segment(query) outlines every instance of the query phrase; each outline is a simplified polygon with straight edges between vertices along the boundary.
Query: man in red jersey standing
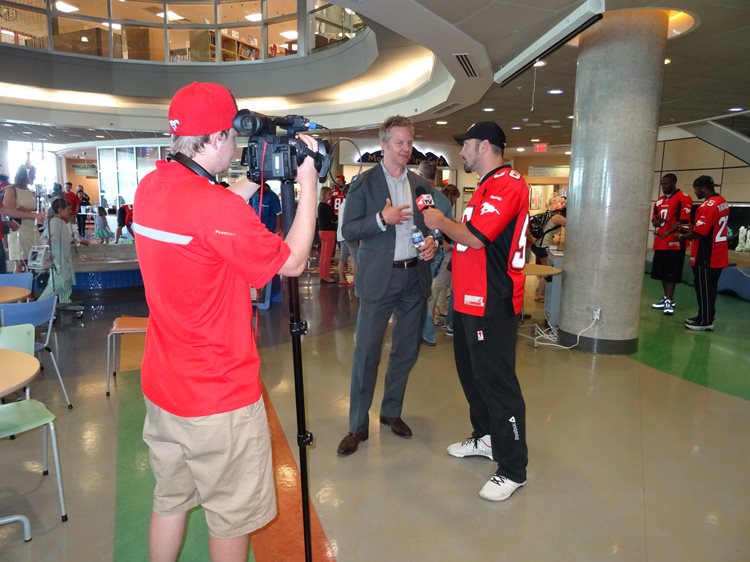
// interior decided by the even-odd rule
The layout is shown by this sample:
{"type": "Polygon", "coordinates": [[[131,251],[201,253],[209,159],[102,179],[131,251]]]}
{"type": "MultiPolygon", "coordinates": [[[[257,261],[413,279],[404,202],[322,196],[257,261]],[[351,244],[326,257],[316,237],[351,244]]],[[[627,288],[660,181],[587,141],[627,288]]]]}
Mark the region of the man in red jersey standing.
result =
{"type": "Polygon", "coordinates": [[[661,309],[665,315],[672,315],[676,306],[674,299],[674,292],[676,284],[682,280],[682,273],[685,251],[684,243],[678,239],[678,230],[681,225],[690,223],[692,208],[692,199],[676,187],[677,177],[669,172],[662,177],[660,184],[663,195],[655,202],[652,213],[652,224],[656,229],[653,246],[654,254],[651,273],[651,278],[662,281],[663,291],[663,298],[651,306],[655,309],[661,309]]]}
{"type": "MultiPolygon", "coordinates": [[[[298,277],[306,265],[314,234],[317,175],[311,158],[306,158],[296,172],[301,191],[295,220],[285,240],[267,229],[247,201],[259,187],[245,179],[225,190],[214,176],[227,170],[238,145],[232,124],[238,108],[231,92],[219,84],[196,82],[177,91],[167,112],[171,138],[170,156],[141,180],[134,198],[134,225],[137,251],[150,313],[141,377],[147,412],[143,433],[156,483],[149,534],[149,558],[152,562],[177,560],[182,543],[187,512],[197,505],[203,506],[209,532],[209,548],[211,561],[247,561],[249,533],[267,524],[276,514],[270,439],[259,377],[260,360],[251,328],[250,285],[261,288],[276,274],[298,277]]],[[[299,134],[300,139],[313,151],[318,150],[315,139],[299,134]]]]}
{"type": "Polygon", "coordinates": [[[447,448],[448,454],[455,457],[484,456],[498,462],[498,469],[478,493],[483,499],[502,502],[525,484],[528,455],[525,433],[525,404],[515,369],[516,330],[523,299],[526,231],[528,219],[528,187],[520,174],[504,163],[505,134],[495,122],[480,122],[471,126],[465,134],[454,138],[462,146],[461,153],[466,173],[474,171],[482,179],[465,209],[460,223],[451,220],[436,209],[424,210],[426,226],[441,231],[455,242],[452,261],[452,277],[454,296],[454,342],[455,360],[459,378],[469,405],[473,431],[470,437],[447,448]]]}
{"type": "Polygon", "coordinates": [[[714,181],[710,176],[701,175],[692,183],[697,198],[703,201],[696,210],[692,229],[687,224],[681,228],[680,240],[692,240],[690,259],[694,274],[694,282],[698,306],[698,314],[685,320],[685,328],[697,331],[710,331],[714,329],[715,304],[719,277],[723,268],[728,267],[728,246],[727,233],[729,213],[729,205],[723,197],[716,193],[714,181]]]}

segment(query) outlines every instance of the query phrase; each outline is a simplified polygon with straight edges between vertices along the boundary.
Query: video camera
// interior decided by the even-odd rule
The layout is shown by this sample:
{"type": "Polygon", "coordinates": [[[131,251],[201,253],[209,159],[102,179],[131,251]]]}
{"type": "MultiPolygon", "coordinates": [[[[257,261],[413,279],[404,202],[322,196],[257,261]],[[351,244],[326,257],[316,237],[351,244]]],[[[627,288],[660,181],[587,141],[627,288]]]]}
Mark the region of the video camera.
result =
{"type": "Polygon", "coordinates": [[[248,147],[243,148],[241,164],[248,167],[247,177],[253,182],[260,183],[262,177],[264,181],[271,180],[295,180],[297,167],[301,164],[306,156],[313,158],[319,177],[322,182],[330,171],[332,157],[329,142],[318,139],[318,152],[313,152],[299,139],[293,138],[296,133],[318,128],[318,125],[301,116],[293,115],[282,117],[271,117],[243,109],[238,112],[233,121],[233,128],[241,135],[249,135],[248,147]],[[285,129],[286,136],[275,135],[277,127],[285,129]]]}

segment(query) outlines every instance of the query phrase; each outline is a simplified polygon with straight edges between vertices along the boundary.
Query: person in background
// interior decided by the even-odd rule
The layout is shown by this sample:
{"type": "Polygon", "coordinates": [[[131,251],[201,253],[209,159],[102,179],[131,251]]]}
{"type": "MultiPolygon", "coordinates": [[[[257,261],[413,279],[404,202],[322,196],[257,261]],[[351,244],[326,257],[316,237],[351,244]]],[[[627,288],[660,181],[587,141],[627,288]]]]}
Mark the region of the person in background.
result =
{"type": "Polygon", "coordinates": [[[472,433],[466,440],[449,445],[447,451],[452,457],[483,456],[494,460],[499,467],[478,493],[481,498],[492,501],[504,501],[525,484],[528,459],[525,422],[525,403],[515,369],[516,330],[523,302],[526,229],[528,210],[529,189],[521,175],[504,162],[505,133],[495,122],[477,122],[455,140],[462,145],[460,153],[466,173],[475,172],[481,180],[463,212],[462,222],[454,222],[435,208],[424,211],[426,225],[439,230],[455,242],[452,263],[454,299],[454,353],[458,376],[469,405],[472,433]]]}
{"type": "Polygon", "coordinates": [[[50,215],[46,223],[42,241],[49,246],[53,258],[53,262],[48,281],[39,299],[51,298],[56,293],[60,304],[70,303],[73,287],[75,283],[75,274],[71,247],[75,242],[84,245],[90,245],[88,240],[76,240],[73,222],[72,206],[65,198],[57,198],[52,201],[49,211],[50,215]]]}
{"type": "MultiPolygon", "coordinates": [[[[296,171],[301,194],[294,221],[285,240],[268,230],[246,202],[259,187],[245,178],[225,190],[214,176],[226,171],[235,154],[237,133],[231,126],[238,109],[233,94],[220,84],[194,82],[175,93],[168,110],[172,159],[156,161],[156,168],[141,180],[135,194],[133,228],[137,234],[136,247],[150,313],[141,376],[147,413],[142,436],[150,449],[150,462],[156,481],[149,533],[149,560],[162,562],[177,560],[182,545],[188,511],[201,504],[209,531],[209,552],[211,561],[245,562],[248,556],[249,534],[270,522],[277,515],[270,437],[259,377],[260,361],[252,329],[252,306],[249,286],[262,287],[277,273],[299,277],[307,263],[315,227],[317,175],[312,158],[306,157],[296,171]]],[[[297,138],[315,153],[318,145],[313,138],[300,134],[297,138]]]]}
{"type": "Polygon", "coordinates": [[[122,229],[126,228],[132,239],[136,238],[132,227],[133,219],[133,212],[134,206],[131,204],[122,204],[117,211],[117,227],[115,237],[115,244],[118,243],[122,235],[122,229]]]}
{"type": "MultiPolygon", "coordinates": [[[[39,243],[39,232],[34,220],[27,219],[14,222],[10,224],[11,231],[8,237],[9,259],[15,262],[14,272],[26,272],[26,263],[31,247],[39,243]]],[[[3,198],[4,214],[13,217],[32,216],[30,215],[14,215],[8,210],[15,210],[23,212],[33,212],[36,208],[36,193],[29,188],[31,173],[26,167],[21,165],[12,185],[7,186],[3,198]]]]}
{"type": "Polygon", "coordinates": [[[64,191],[62,197],[68,201],[70,205],[71,209],[71,215],[76,223],[77,225],[77,216],[81,205],[81,201],[76,193],[72,191],[72,182],[65,182],[64,187],[64,191]]]}
{"type": "MultiPolygon", "coordinates": [[[[445,313],[445,321],[442,320],[443,314],[442,309],[438,307],[438,315],[441,323],[445,328],[446,335],[451,336],[453,335],[453,314],[454,310],[453,303],[453,292],[451,287],[449,287],[449,294],[447,306],[447,310],[445,313]]],[[[460,191],[454,184],[448,184],[443,188],[443,192],[451,203],[452,213],[452,217],[455,217],[456,207],[457,202],[460,197],[460,191]]],[[[450,274],[451,272],[451,263],[447,263],[447,269],[450,274]]],[[[453,248],[453,244],[451,240],[451,249],[453,248]]]]}
{"type": "Polygon", "coordinates": [[[82,213],[82,207],[86,207],[87,212],[91,204],[89,196],[85,192],[83,186],[79,184],[77,187],[76,195],[79,199],[80,205],[76,219],[79,234],[81,238],[85,238],[86,234],[86,223],[87,215],[82,213]]]}
{"type": "Polygon", "coordinates": [[[26,219],[32,225],[34,220],[44,221],[44,213],[39,213],[16,208],[7,208],[4,204],[4,197],[6,188],[11,187],[7,175],[0,174],[0,216],[2,219],[2,229],[0,229],[0,274],[7,273],[6,252],[7,236],[12,229],[17,231],[20,226],[13,218],[26,219]]]}
{"type": "Polygon", "coordinates": [[[425,236],[418,248],[411,242],[414,230],[427,233],[421,212],[416,214],[417,188],[428,190],[430,185],[422,178],[406,169],[413,152],[414,127],[410,119],[402,116],[386,118],[378,133],[384,157],[380,164],[359,175],[352,183],[347,196],[342,232],[346,240],[360,243],[355,283],[359,304],[351,378],[349,416],[349,431],[340,442],[336,452],[340,455],[351,455],[369,436],[369,410],[373,400],[384,336],[391,316],[395,317],[390,355],[384,385],[385,389],[379,416],[380,423],[391,428],[396,435],[407,438],[412,436],[412,430],[401,417],[406,386],[411,369],[418,357],[426,303],[430,293],[431,279],[429,264],[434,255],[436,243],[432,236],[425,236]]]}
{"type": "MultiPolygon", "coordinates": [[[[271,232],[279,235],[283,235],[283,230],[282,223],[283,219],[281,203],[277,194],[273,191],[268,183],[264,181],[262,192],[259,190],[250,198],[249,203],[267,229],[271,232]]],[[[281,278],[276,274],[271,281],[271,302],[281,302],[282,298],[281,289],[281,278]]]]}
{"type": "Polygon", "coordinates": [[[320,193],[320,202],[318,206],[318,234],[321,244],[319,266],[319,271],[321,284],[331,284],[335,282],[330,275],[331,261],[334,255],[336,240],[336,235],[338,220],[333,208],[330,204],[332,188],[328,187],[322,187],[320,193]]]}
{"type": "Polygon", "coordinates": [[[679,229],[682,225],[690,223],[692,210],[692,198],[677,188],[677,178],[675,174],[667,173],[661,179],[660,184],[662,195],[655,203],[652,212],[652,225],[656,229],[653,244],[654,253],[650,277],[661,281],[663,289],[663,298],[652,305],[652,308],[662,310],[665,315],[673,315],[676,306],[674,295],[676,284],[681,282],[685,251],[685,244],[679,240],[679,229]]]}
{"type": "MultiPolygon", "coordinates": [[[[431,291],[431,296],[426,311],[422,334],[422,343],[433,348],[436,344],[435,324],[433,318],[433,312],[435,301],[435,294],[434,281],[437,277],[443,262],[445,259],[444,241],[441,237],[439,232],[435,232],[434,234],[439,244],[434,256],[430,264],[433,281],[433,287],[431,291]]],[[[419,175],[426,179],[430,186],[429,193],[432,197],[435,208],[444,213],[446,217],[452,217],[452,213],[450,201],[436,186],[437,166],[432,161],[422,161],[419,166],[417,172],[419,175]]]]}
{"type": "MultiPolygon", "coordinates": [[[[532,242],[531,251],[535,255],[537,263],[544,265],[548,264],[549,253],[548,248],[553,243],[553,239],[562,227],[566,226],[566,207],[559,207],[553,211],[543,226],[543,231],[539,239],[534,238],[527,230],[527,237],[532,242]]],[[[535,301],[540,302],[544,302],[546,293],[547,279],[540,276],[535,294],[535,301]]],[[[559,204],[563,204],[561,198],[559,204]]]]}
{"type": "Polygon", "coordinates": [[[691,240],[690,259],[694,274],[694,282],[699,314],[685,320],[684,328],[696,331],[713,331],[718,280],[722,270],[728,266],[728,249],[727,228],[729,213],[729,205],[725,198],[716,193],[714,181],[711,176],[703,175],[695,179],[693,186],[696,197],[702,201],[695,212],[693,225],[687,224],[680,225],[679,241],[691,240]]]}
{"type": "Polygon", "coordinates": [[[337,241],[340,246],[340,255],[338,265],[339,280],[338,285],[344,287],[350,287],[355,285],[347,280],[346,273],[346,269],[349,257],[352,257],[352,271],[353,277],[356,276],[356,264],[358,252],[358,244],[355,242],[349,242],[343,236],[342,230],[344,211],[346,202],[345,197],[349,186],[345,186],[343,192],[344,198],[339,204],[338,210],[337,241]]]}
{"type": "Polygon", "coordinates": [[[108,224],[106,209],[100,205],[97,209],[97,214],[94,218],[94,237],[100,244],[108,244],[112,234],[108,224]]]}

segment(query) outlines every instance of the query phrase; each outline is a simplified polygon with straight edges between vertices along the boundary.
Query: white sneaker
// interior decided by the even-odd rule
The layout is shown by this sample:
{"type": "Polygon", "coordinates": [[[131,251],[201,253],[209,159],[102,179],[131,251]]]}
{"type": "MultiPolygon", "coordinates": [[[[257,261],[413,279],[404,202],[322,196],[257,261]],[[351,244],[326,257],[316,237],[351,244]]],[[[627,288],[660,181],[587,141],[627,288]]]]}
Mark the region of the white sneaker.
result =
{"type": "Polygon", "coordinates": [[[526,481],[518,483],[497,474],[494,474],[479,492],[480,497],[487,500],[499,502],[507,499],[519,488],[525,485],[526,481]]]}
{"type": "Polygon", "coordinates": [[[492,459],[492,454],[491,439],[490,435],[486,435],[482,438],[470,437],[461,442],[452,444],[446,448],[449,455],[459,458],[470,456],[481,456],[492,459]]]}
{"type": "Polygon", "coordinates": [[[665,315],[673,315],[676,307],[676,302],[667,299],[662,310],[665,315]]]}
{"type": "Polygon", "coordinates": [[[657,302],[652,304],[652,308],[657,309],[662,309],[664,308],[666,303],[669,302],[665,295],[662,299],[657,302]]]}

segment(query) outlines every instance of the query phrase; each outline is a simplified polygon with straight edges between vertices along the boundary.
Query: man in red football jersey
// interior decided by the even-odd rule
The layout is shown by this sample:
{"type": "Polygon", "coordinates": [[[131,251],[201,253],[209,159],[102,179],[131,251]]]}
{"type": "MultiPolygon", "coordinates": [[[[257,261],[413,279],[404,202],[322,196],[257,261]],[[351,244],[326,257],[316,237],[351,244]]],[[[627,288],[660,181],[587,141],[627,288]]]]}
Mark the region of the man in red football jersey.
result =
{"type": "Polygon", "coordinates": [[[715,304],[719,277],[723,268],[728,267],[728,249],[727,232],[729,213],[729,205],[723,197],[716,193],[714,181],[710,176],[701,175],[692,183],[696,196],[703,201],[696,211],[692,228],[686,225],[681,228],[680,240],[692,240],[690,260],[693,267],[695,288],[698,305],[698,314],[686,320],[684,325],[687,329],[699,331],[712,331],[714,327],[715,304]]]}
{"type": "Polygon", "coordinates": [[[680,225],[689,224],[692,210],[692,199],[676,187],[677,177],[670,172],[662,177],[660,184],[663,195],[655,202],[652,213],[652,224],[656,229],[653,246],[654,252],[651,274],[652,279],[661,280],[663,288],[663,298],[651,306],[655,309],[661,309],[665,315],[672,315],[675,309],[674,292],[676,284],[682,280],[682,273],[685,251],[685,246],[678,238],[680,225]]]}
{"type": "Polygon", "coordinates": [[[452,260],[452,277],[454,296],[454,353],[459,378],[469,404],[473,431],[470,437],[447,448],[448,454],[455,457],[484,456],[497,461],[498,469],[479,492],[480,497],[492,501],[503,501],[525,484],[528,455],[525,434],[525,404],[515,369],[516,328],[523,301],[526,229],[528,220],[528,187],[519,173],[503,162],[505,134],[495,122],[480,122],[471,126],[466,133],[454,138],[462,145],[461,154],[466,172],[476,172],[481,179],[459,222],[455,222],[436,209],[424,210],[425,224],[432,229],[438,229],[455,242],[452,260]]]}

